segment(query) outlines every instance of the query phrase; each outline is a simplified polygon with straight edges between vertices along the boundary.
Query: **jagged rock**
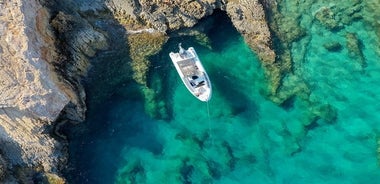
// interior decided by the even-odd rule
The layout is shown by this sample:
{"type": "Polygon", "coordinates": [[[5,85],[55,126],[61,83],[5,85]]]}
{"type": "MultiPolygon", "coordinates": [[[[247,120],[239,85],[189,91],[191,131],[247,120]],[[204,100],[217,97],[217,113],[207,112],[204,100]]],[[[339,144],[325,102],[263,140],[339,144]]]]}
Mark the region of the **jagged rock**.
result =
{"type": "Polygon", "coordinates": [[[241,32],[249,46],[257,53],[264,65],[270,65],[274,63],[276,56],[274,52],[271,48],[271,37],[270,33],[265,17],[265,13],[263,8],[259,1],[246,1],[243,0],[238,2],[232,1],[227,3],[227,8],[226,10],[231,19],[232,22],[239,32],[241,32]]]}
{"type": "Polygon", "coordinates": [[[65,81],[67,88],[65,88],[66,93],[69,94],[70,102],[63,111],[61,117],[64,117],[72,122],[80,122],[84,121],[85,117],[86,106],[85,101],[86,95],[82,84],[81,79],[87,75],[87,71],[90,65],[89,62],[89,58],[94,56],[97,50],[108,48],[107,40],[104,34],[97,31],[91,26],[91,24],[81,17],[78,13],[59,11],[55,16],[54,14],[51,23],[52,26],[57,33],[57,37],[58,39],[56,45],[59,49],[59,58],[51,63],[55,68],[55,72],[59,73],[59,79],[65,81]]]}
{"type": "MultiPolygon", "coordinates": [[[[167,0],[161,1],[141,0],[137,1],[127,0],[107,0],[107,5],[114,13],[118,19],[131,24],[139,24],[140,26],[151,27],[163,32],[170,30],[176,30],[185,27],[192,27],[197,23],[199,19],[212,14],[214,9],[223,7],[223,3],[219,0],[185,0],[187,1],[177,0],[171,1],[167,0]]],[[[126,25],[130,28],[136,27],[132,25],[126,25]]]]}
{"type": "Polygon", "coordinates": [[[85,112],[84,91],[79,77],[84,75],[87,68],[86,59],[94,55],[97,49],[101,49],[107,46],[104,35],[96,31],[86,23],[82,30],[74,33],[80,23],[71,26],[70,22],[78,22],[80,16],[68,18],[63,15],[59,17],[67,27],[60,26],[58,31],[54,32],[49,23],[51,16],[49,10],[40,4],[46,1],[37,1],[15,0],[0,2],[0,92],[0,150],[12,169],[16,165],[27,168],[41,167],[41,172],[58,172],[60,163],[64,162],[66,158],[63,151],[63,144],[52,138],[49,133],[53,126],[52,122],[56,120],[63,110],[75,121],[83,121],[85,112]],[[72,40],[67,39],[69,46],[62,48],[54,33],[64,34],[63,32],[72,34],[72,40]],[[71,55],[73,58],[66,57],[71,55]]]}
{"type": "Polygon", "coordinates": [[[49,29],[41,29],[43,25],[48,25],[49,17],[45,16],[48,12],[36,1],[27,1],[18,0],[10,2],[8,1],[0,5],[0,26],[2,29],[0,37],[0,45],[2,49],[0,57],[0,90],[2,93],[0,97],[0,133],[1,151],[10,165],[23,165],[30,166],[41,165],[47,171],[56,171],[61,155],[60,150],[62,145],[51,137],[45,131],[49,124],[48,122],[54,121],[58,116],[63,108],[68,104],[70,99],[60,88],[57,78],[47,60],[55,58],[56,54],[54,48],[52,35],[49,29]]]}

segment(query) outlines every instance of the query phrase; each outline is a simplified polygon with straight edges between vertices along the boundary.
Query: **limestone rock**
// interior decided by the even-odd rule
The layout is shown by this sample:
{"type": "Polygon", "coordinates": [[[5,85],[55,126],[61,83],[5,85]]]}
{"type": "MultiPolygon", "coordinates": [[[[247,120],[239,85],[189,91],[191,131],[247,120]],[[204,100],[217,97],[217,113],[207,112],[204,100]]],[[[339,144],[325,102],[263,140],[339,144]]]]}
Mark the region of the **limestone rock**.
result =
{"type": "Polygon", "coordinates": [[[276,56],[274,52],[271,48],[271,37],[268,25],[267,25],[265,17],[265,13],[262,5],[257,0],[251,1],[246,0],[242,0],[238,2],[232,1],[227,3],[227,12],[230,17],[232,22],[239,32],[241,32],[244,37],[246,41],[253,50],[255,50],[261,60],[265,65],[269,65],[274,63],[276,56]]]}
{"type": "MultiPolygon", "coordinates": [[[[145,27],[150,27],[163,32],[170,30],[176,30],[185,27],[192,27],[202,18],[206,16],[211,15],[214,9],[223,7],[223,3],[219,0],[184,0],[186,1],[178,0],[140,0],[136,1],[128,0],[107,0],[107,5],[117,18],[122,19],[128,19],[126,22],[134,24],[139,24],[145,27]]],[[[133,28],[133,25],[126,25],[130,28],[133,28]]]]}
{"type": "Polygon", "coordinates": [[[41,16],[48,12],[36,1],[30,1],[16,0],[11,2],[8,1],[1,4],[0,13],[0,46],[1,50],[0,59],[0,89],[1,93],[0,98],[0,138],[1,150],[5,159],[9,160],[11,165],[21,165],[32,166],[41,165],[46,171],[56,171],[61,155],[59,151],[62,145],[47,134],[46,129],[49,125],[47,122],[55,121],[61,111],[69,102],[69,97],[63,92],[55,81],[56,76],[52,71],[50,66],[47,60],[55,57],[54,49],[46,49],[54,47],[51,34],[47,28],[44,33],[40,31],[41,26],[48,24],[48,17],[41,16]]]}
{"type": "Polygon", "coordinates": [[[271,88],[270,93],[274,95],[277,91],[277,89],[280,85],[282,77],[283,65],[278,63],[286,63],[282,61],[276,61],[276,54],[272,48],[272,39],[268,25],[266,21],[265,13],[262,4],[257,0],[252,1],[244,0],[238,1],[228,1],[226,10],[231,19],[232,22],[237,29],[243,36],[248,44],[257,54],[262,64],[269,82],[270,80],[271,88]]]}
{"type": "MultiPolygon", "coordinates": [[[[108,47],[106,36],[98,31],[86,20],[81,17],[78,12],[72,11],[60,11],[65,9],[58,6],[60,2],[54,2],[53,6],[47,6],[57,12],[52,18],[51,24],[57,35],[56,47],[59,49],[58,54],[59,55],[58,59],[51,62],[55,71],[58,75],[59,80],[65,82],[65,88],[62,88],[70,98],[70,102],[66,107],[61,114],[61,118],[65,118],[73,122],[80,122],[84,121],[86,108],[85,100],[86,96],[81,80],[87,75],[87,71],[90,65],[89,58],[94,56],[98,50],[104,49],[108,47]]],[[[75,9],[76,5],[75,4],[65,8],[70,8],[75,9]]]]}
{"type": "MultiPolygon", "coordinates": [[[[80,77],[84,75],[87,69],[86,59],[94,55],[97,50],[107,47],[105,36],[95,30],[88,24],[81,22],[75,25],[84,25],[80,31],[70,24],[60,27],[60,32],[53,32],[49,22],[51,18],[50,11],[42,3],[46,1],[38,1],[15,0],[13,1],[0,1],[0,133],[0,151],[11,167],[20,166],[27,168],[40,168],[41,172],[58,172],[60,163],[64,162],[66,158],[63,151],[64,145],[53,138],[49,133],[54,125],[51,123],[64,113],[75,121],[83,121],[85,112],[84,91],[80,83],[80,77]],[[67,39],[68,43],[67,47],[59,47],[65,45],[57,41],[55,33],[65,36],[63,32],[71,34],[71,40],[67,39]],[[67,55],[74,57],[68,59],[67,55]]],[[[68,18],[63,15],[58,17],[55,21],[77,22],[77,17],[68,18]]]]}

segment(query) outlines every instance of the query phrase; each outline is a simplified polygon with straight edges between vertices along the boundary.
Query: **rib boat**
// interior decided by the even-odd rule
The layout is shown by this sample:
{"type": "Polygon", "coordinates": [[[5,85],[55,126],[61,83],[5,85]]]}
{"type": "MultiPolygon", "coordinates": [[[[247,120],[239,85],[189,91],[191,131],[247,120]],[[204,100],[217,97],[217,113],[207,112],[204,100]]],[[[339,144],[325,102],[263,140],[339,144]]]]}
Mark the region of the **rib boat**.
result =
{"type": "Polygon", "coordinates": [[[169,55],[182,81],[186,87],[190,92],[192,94],[201,101],[206,102],[210,100],[212,92],[211,83],[207,74],[196,52],[193,47],[190,47],[186,50],[182,47],[180,42],[179,47],[179,52],[177,53],[171,52],[169,55]]]}

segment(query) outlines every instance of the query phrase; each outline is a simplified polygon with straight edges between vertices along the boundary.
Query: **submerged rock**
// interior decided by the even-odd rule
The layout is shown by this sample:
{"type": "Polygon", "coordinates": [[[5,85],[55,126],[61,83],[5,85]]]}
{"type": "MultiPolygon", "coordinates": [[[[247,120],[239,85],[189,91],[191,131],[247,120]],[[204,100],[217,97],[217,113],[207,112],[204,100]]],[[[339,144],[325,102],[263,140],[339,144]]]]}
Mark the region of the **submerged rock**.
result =
{"type": "Polygon", "coordinates": [[[168,117],[166,110],[165,102],[157,98],[161,91],[156,91],[152,90],[148,84],[147,77],[149,71],[150,65],[149,57],[159,52],[163,45],[167,41],[168,37],[162,33],[157,32],[155,33],[141,33],[129,35],[127,39],[128,41],[130,56],[132,60],[131,65],[133,73],[133,79],[138,83],[142,85],[142,92],[144,96],[145,100],[145,107],[146,111],[151,117],[160,118],[164,119],[168,117]]]}
{"type": "Polygon", "coordinates": [[[366,63],[364,55],[362,49],[363,45],[355,33],[348,33],[346,34],[347,44],[347,48],[349,52],[350,57],[357,59],[361,67],[364,68],[366,67],[366,63]]]}
{"type": "Polygon", "coordinates": [[[321,7],[315,14],[315,18],[323,25],[327,28],[331,30],[337,30],[342,28],[342,25],[340,25],[339,20],[338,21],[336,15],[333,11],[332,8],[328,7],[321,7]]]}
{"type": "Polygon", "coordinates": [[[342,45],[338,42],[331,42],[323,44],[324,48],[331,52],[338,52],[342,50],[342,45]]]}
{"type": "Polygon", "coordinates": [[[159,33],[142,33],[129,35],[127,39],[130,50],[130,56],[132,60],[131,66],[134,73],[133,77],[139,84],[146,85],[146,76],[149,69],[150,61],[149,63],[148,57],[152,56],[160,51],[163,44],[167,41],[168,37],[163,34],[158,32],[159,33]]]}

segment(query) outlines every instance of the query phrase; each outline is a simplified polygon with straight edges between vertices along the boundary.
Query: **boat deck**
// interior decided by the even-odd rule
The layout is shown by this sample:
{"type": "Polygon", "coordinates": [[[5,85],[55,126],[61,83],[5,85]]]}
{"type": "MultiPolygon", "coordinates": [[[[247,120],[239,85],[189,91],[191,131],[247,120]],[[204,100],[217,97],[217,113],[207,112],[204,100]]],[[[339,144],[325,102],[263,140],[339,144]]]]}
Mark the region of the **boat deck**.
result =
{"type": "Polygon", "coordinates": [[[200,72],[199,72],[198,68],[195,63],[195,58],[191,58],[181,61],[177,62],[179,66],[179,67],[184,75],[184,76],[188,76],[199,75],[200,72]]]}
{"type": "Polygon", "coordinates": [[[177,53],[173,52],[169,53],[169,55],[174,65],[184,84],[189,91],[197,98],[202,101],[208,101],[211,96],[211,85],[208,76],[201,63],[194,49],[190,47],[186,50],[183,49],[179,43],[179,52],[177,53]]]}

